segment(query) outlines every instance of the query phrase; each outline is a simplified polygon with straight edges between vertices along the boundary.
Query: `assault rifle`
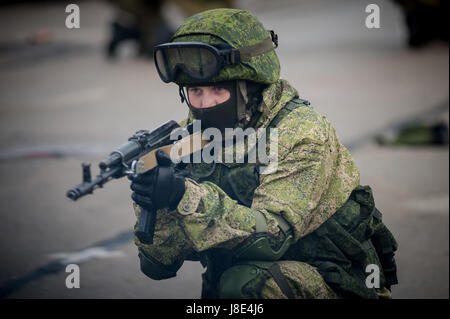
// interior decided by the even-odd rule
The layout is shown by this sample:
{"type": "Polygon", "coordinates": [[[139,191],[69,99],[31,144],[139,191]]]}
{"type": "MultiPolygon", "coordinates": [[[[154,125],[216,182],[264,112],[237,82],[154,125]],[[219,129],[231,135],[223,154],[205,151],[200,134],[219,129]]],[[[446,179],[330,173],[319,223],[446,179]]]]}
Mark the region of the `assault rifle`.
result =
{"type": "MultiPolygon", "coordinates": [[[[103,187],[104,184],[113,179],[118,179],[130,175],[142,174],[152,169],[157,166],[157,161],[155,155],[156,151],[160,149],[170,156],[174,155],[172,151],[173,146],[177,144],[177,150],[176,155],[182,158],[194,152],[202,149],[208,142],[201,138],[201,131],[187,136],[178,141],[171,140],[171,135],[172,131],[180,127],[175,121],[171,120],[152,131],[144,130],[137,131],[127,142],[114,151],[104,160],[99,163],[100,172],[95,178],[91,178],[90,164],[86,163],[82,163],[82,174],[83,180],[81,183],[67,191],[66,196],[73,201],[88,194],[92,194],[95,189],[103,187]]],[[[156,216],[156,210],[148,211],[141,207],[140,215],[137,226],[136,235],[143,244],[152,244],[155,226],[156,216]]]]}

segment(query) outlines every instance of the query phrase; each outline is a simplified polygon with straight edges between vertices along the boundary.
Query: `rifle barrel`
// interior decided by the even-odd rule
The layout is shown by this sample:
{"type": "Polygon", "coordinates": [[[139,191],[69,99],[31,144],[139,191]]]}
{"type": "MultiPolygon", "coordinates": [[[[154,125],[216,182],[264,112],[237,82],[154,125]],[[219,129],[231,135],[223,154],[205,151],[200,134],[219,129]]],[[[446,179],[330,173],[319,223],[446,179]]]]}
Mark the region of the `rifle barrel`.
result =
{"type": "Polygon", "coordinates": [[[114,168],[107,171],[103,172],[98,175],[90,182],[83,182],[72,188],[66,193],[66,197],[74,201],[81,197],[86,195],[92,193],[95,188],[100,187],[112,178],[123,169],[119,166],[114,168]]]}

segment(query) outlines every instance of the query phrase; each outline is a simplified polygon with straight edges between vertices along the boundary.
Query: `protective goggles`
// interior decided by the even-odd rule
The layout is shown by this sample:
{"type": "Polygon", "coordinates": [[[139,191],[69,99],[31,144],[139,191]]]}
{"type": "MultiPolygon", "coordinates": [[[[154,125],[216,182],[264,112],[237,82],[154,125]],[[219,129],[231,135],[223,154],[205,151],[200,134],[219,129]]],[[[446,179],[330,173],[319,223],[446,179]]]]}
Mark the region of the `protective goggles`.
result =
{"type": "Polygon", "coordinates": [[[261,42],[254,45],[237,49],[229,47],[225,48],[222,46],[215,46],[199,42],[176,42],[163,44],[159,45],[154,48],[154,60],[159,74],[162,80],[167,83],[175,81],[175,80],[181,70],[194,80],[202,81],[206,81],[217,75],[224,66],[238,64],[242,62],[248,62],[253,57],[277,48],[277,39],[272,30],[271,37],[261,42]],[[271,43],[275,42],[275,46],[271,43]]]}

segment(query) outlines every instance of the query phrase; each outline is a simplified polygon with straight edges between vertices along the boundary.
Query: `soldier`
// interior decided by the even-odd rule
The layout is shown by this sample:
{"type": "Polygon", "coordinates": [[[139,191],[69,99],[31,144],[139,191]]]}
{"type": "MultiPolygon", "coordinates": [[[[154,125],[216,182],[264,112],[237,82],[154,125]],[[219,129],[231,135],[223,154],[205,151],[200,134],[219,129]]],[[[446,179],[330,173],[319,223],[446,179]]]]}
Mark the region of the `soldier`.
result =
{"type": "Polygon", "coordinates": [[[390,286],[397,283],[394,256],[398,244],[381,220],[381,213],[376,209],[370,187],[359,185],[359,172],[349,152],[340,142],[332,125],[314,110],[308,101],[299,98],[297,90],[280,77],[280,65],[274,49],[278,46],[276,33],[265,29],[258,19],[247,11],[234,9],[215,9],[189,17],[168,43],[155,47],[155,62],[161,79],[165,82],[175,82],[190,111],[185,125],[201,119],[202,129],[214,127],[224,132],[226,128],[278,128],[278,166],[275,171],[263,174],[260,167],[246,163],[190,163],[183,169],[162,152],[157,153],[158,167],[134,179],[131,185],[135,211],[138,218],[141,207],[158,209],[154,243],[148,246],[135,238],[143,273],[156,280],[174,277],[185,260],[200,261],[207,269],[203,276],[202,298],[391,298],[390,286]],[[379,270],[379,280],[368,280],[367,266],[379,270]]]}

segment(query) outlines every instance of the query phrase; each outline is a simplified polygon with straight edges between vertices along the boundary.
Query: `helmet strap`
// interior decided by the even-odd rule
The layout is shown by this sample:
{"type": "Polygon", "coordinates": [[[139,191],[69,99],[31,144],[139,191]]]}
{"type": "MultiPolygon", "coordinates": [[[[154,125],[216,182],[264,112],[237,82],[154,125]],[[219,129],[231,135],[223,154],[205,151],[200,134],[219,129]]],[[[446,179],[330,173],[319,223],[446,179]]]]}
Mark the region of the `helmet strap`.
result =
{"type": "Polygon", "coordinates": [[[278,38],[276,34],[272,31],[270,33],[270,37],[269,37],[262,41],[254,45],[249,46],[240,48],[238,49],[240,53],[240,57],[242,62],[248,62],[250,61],[252,57],[258,56],[267,52],[274,50],[278,45],[278,38]]]}
{"type": "Polygon", "coordinates": [[[186,95],[184,91],[184,90],[183,86],[179,85],[179,94],[181,99],[181,103],[183,103],[187,100],[186,95]]]}

